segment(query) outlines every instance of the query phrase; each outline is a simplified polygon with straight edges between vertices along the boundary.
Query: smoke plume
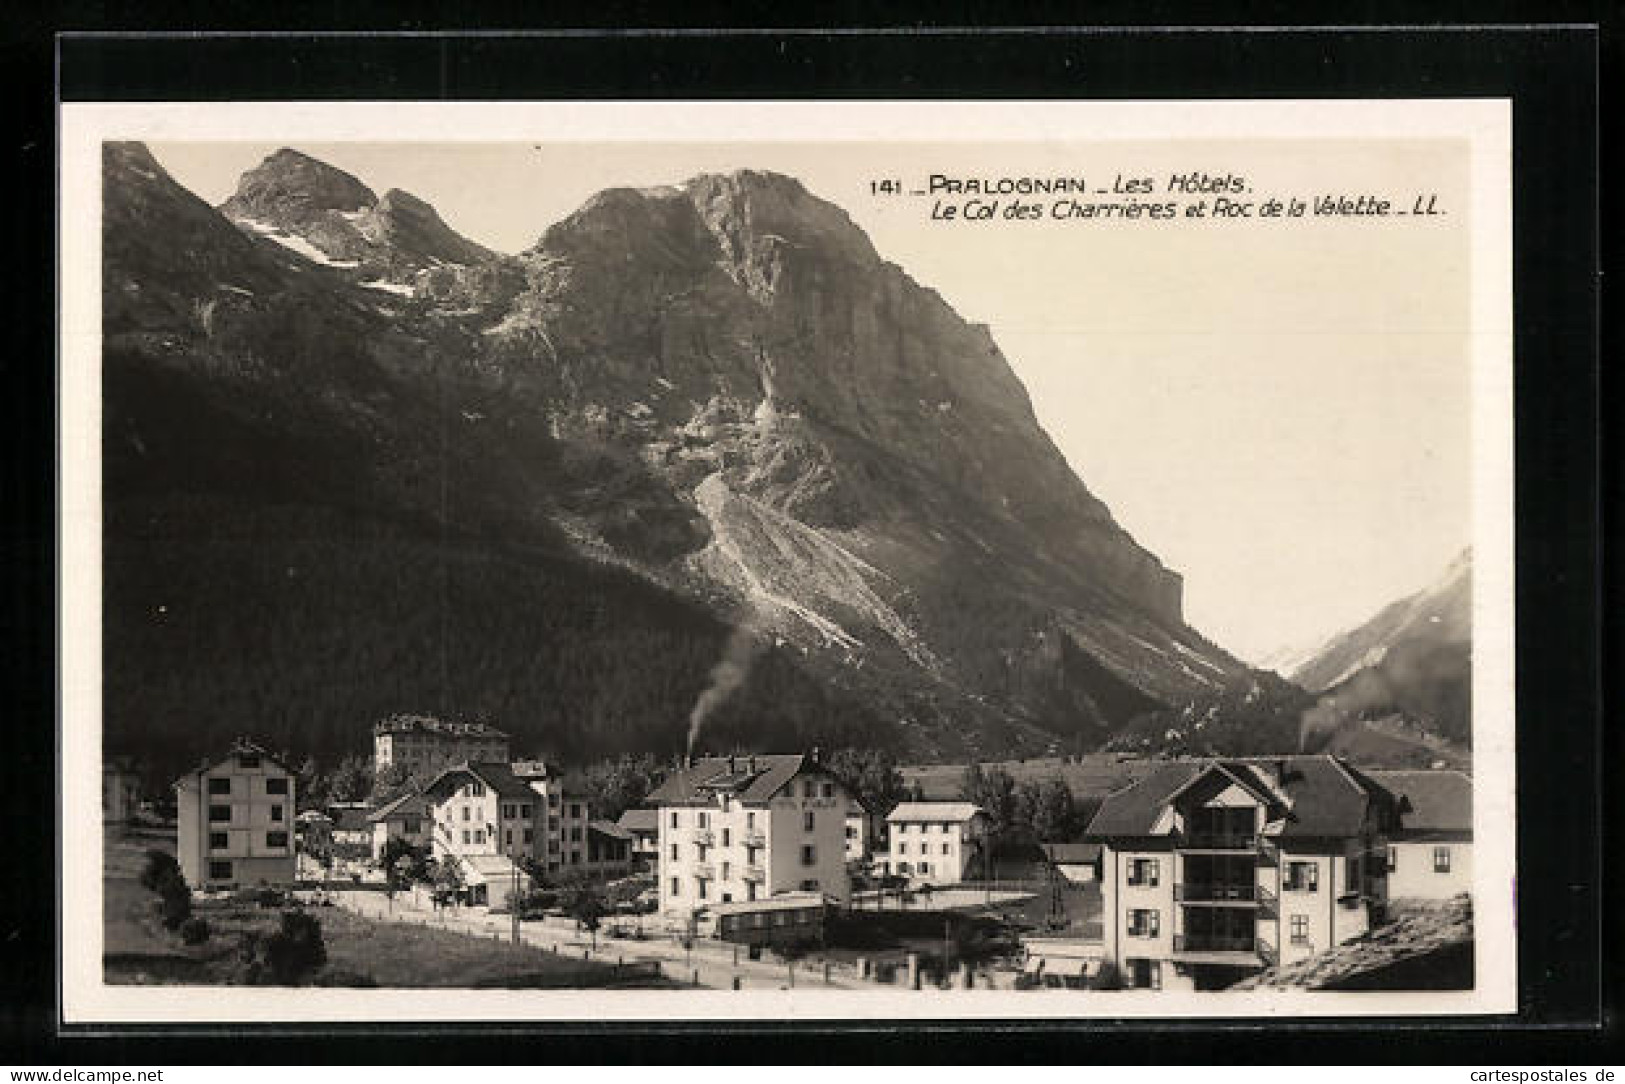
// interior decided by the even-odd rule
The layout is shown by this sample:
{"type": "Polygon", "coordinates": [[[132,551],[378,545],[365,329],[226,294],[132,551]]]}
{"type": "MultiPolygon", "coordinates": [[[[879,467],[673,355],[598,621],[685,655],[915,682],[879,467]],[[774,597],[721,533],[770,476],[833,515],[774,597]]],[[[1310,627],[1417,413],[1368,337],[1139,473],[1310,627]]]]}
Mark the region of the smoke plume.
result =
{"type": "Polygon", "coordinates": [[[1309,752],[1310,741],[1318,735],[1328,736],[1345,723],[1374,710],[1393,710],[1396,698],[1394,686],[1380,669],[1359,670],[1353,678],[1324,695],[1301,715],[1299,752],[1309,752]]]}
{"type": "Polygon", "coordinates": [[[714,711],[725,702],[747,679],[755,659],[762,647],[756,635],[753,613],[736,624],[730,633],[721,656],[711,669],[707,686],[698,697],[690,713],[686,749],[688,755],[693,755],[705,724],[714,711]]]}

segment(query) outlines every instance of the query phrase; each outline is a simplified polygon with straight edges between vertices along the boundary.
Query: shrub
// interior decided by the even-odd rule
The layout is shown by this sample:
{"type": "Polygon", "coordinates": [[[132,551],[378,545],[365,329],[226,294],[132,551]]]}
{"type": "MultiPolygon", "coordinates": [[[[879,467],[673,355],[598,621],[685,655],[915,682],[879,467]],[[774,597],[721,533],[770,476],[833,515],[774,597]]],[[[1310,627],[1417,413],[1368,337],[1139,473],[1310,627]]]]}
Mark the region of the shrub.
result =
{"type": "Polygon", "coordinates": [[[187,919],[180,924],[179,931],[185,944],[190,945],[197,945],[206,942],[212,933],[206,920],[195,916],[187,919]]]}
{"type": "Polygon", "coordinates": [[[244,937],[242,948],[243,978],[252,985],[295,985],[311,975],[325,963],[327,958],[319,920],[300,911],[287,911],[282,914],[280,930],[268,935],[251,934],[244,937]]]}
{"type": "Polygon", "coordinates": [[[1102,965],[1098,973],[1089,983],[1089,989],[1103,991],[1115,991],[1123,989],[1123,980],[1117,965],[1110,961],[1106,961],[1102,965]]]}
{"type": "Polygon", "coordinates": [[[161,893],[158,909],[159,916],[165,928],[174,931],[192,917],[192,902],[190,890],[182,882],[172,882],[164,887],[161,893]]]}
{"type": "Polygon", "coordinates": [[[184,885],[184,879],[177,861],[173,855],[157,849],[149,849],[146,853],[147,862],[140,876],[140,884],[149,890],[162,895],[166,887],[173,884],[184,885]]]}

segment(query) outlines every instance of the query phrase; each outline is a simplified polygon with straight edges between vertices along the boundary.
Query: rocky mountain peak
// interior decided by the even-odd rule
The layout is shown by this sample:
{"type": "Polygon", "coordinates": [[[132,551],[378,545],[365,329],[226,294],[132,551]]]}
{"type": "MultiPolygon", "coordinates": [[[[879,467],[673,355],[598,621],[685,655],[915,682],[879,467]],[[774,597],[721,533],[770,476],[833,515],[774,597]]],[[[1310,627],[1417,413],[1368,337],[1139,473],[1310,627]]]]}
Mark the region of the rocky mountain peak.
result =
{"type": "Polygon", "coordinates": [[[221,209],[230,216],[244,216],[275,222],[328,211],[356,212],[373,206],[378,200],[374,192],[353,175],[291,148],[283,148],[269,156],[241,178],[236,192],[221,209]]]}

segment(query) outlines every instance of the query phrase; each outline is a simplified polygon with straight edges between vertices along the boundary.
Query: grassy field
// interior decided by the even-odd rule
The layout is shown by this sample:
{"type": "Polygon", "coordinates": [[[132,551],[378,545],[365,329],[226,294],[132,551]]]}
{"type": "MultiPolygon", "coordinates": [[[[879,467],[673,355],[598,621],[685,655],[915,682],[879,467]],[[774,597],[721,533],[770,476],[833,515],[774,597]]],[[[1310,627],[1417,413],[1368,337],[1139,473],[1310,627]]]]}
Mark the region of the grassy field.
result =
{"type": "MultiPolygon", "coordinates": [[[[568,958],[530,946],[497,942],[435,928],[376,921],[334,908],[311,908],[321,924],[328,961],[311,981],[320,985],[375,985],[385,987],[497,987],[516,988],[637,986],[670,985],[662,981],[618,975],[613,965],[568,958]]],[[[165,832],[109,831],[104,852],[104,976],[108,984],[231,984],[239,982],[239,946],[245,934],[272,932],[280,921],[281,910],[225,900],[195,900],[194,914],[206,920],[212,931],[207,943],[185,946],[179,936],[164,929],[152,911],[153,894],[141,886],[138,879],[148,848],[173,851],[172,829],[165,832]]]]}

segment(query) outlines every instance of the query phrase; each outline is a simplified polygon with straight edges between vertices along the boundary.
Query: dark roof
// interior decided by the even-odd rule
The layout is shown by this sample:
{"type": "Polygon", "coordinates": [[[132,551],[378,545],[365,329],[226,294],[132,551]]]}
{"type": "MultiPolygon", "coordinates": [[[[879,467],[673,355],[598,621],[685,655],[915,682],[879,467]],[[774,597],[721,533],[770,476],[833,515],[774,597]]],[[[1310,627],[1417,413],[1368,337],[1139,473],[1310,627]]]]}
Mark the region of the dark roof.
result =
{"type": "Polygon", "coordinates": [[[623,812],[618,821],[618,825],[625,830],[636,833],[658,833],[658,810],[650,808],[632,808],[623,812]]]}
{"type": "Polygon", "coordinates": [[[621,841],[632,841],[634,837],[632,832],[612,822],[605,820],[590,820],[587,825],[589,833],[595,832],[601,835],[621,841]]]}
{"type": "Polygon", "coordinates": [[[1397,838],[1428,838],[1448,836],[1472,836],[1472,779],[1462,772],[1450,770],[1433,770],[1381,771],[1374,770],[1367,773],[1399,800],[1400,827],[1393,835],[1397,838]]]}
{"type": "Polygon", "coordinates": [[[1281,838],[1325,838],[1359,834],[1369,803],[1391,801],[1381,787],[1371,785],[1337,758],[1329,755],[1192,759],[1167,762],[1145,778],[1109,795],[1090,823],[1087,835],[1092,839],[1149,836],[1165,808],[1178,793],[1208,772],[1222,772],[1260,795],[1285,796],[1287,809],[1281,838]]]}
{"type": "Polygon", "coordinates": [[[344,807],[332,809],[333,830],[341,832],[366,832],[371,830],[371,811],[364,807],[344,807]]]}
{"type": "Polygon", "coordinates": [[[811,758],[801,754],[743,754],[732,757],[701,757],[690,767],[675,771],[644,801],[647,806],[676,805],[707,800],[710,794],[723,790],[730,791],[740,802],[757,803],[768,801],[805,769],[814,766],[811,758]]]}
{"type": "Polygon", "coordinates": [[[295,774],[287,766],[280,757],[267,751],[256,743],[245,738],[237,738],[227,752],[219,756],[205,759],[197,768],[181,776],[173,785],[178,787],[209,771],[235,756],[242,755],[256,756],[273,764],[289,775],[295,774]]]}
{"type": "Polygon", "coordinates": [[[378,808],[371,813],[368,819],[375,822],[384,820],[392,816],[422,816],[428,812],[428,799],[415,787],[409,787],[397,795],[384,801],[378,808]]]}
{"type": "Polygon", "coordinates": [[[471,775],[487,786],[501,798],[537,799],[537,792],[514,773],[508,764],[500,762],[479,762],[459,764],[445,769],[424,788],[425,795],[435,796],[452,776],[471,775]]]}
{"type": "Polygon", "coordinates": [[[1083,842],[1081,843],[1056,843],[1044,844],[1043,847],[1051,862],[1058,864],[1078,864],[1091,863],[1099,859],[1102,849],[1101,843],[1083,842]]]}

